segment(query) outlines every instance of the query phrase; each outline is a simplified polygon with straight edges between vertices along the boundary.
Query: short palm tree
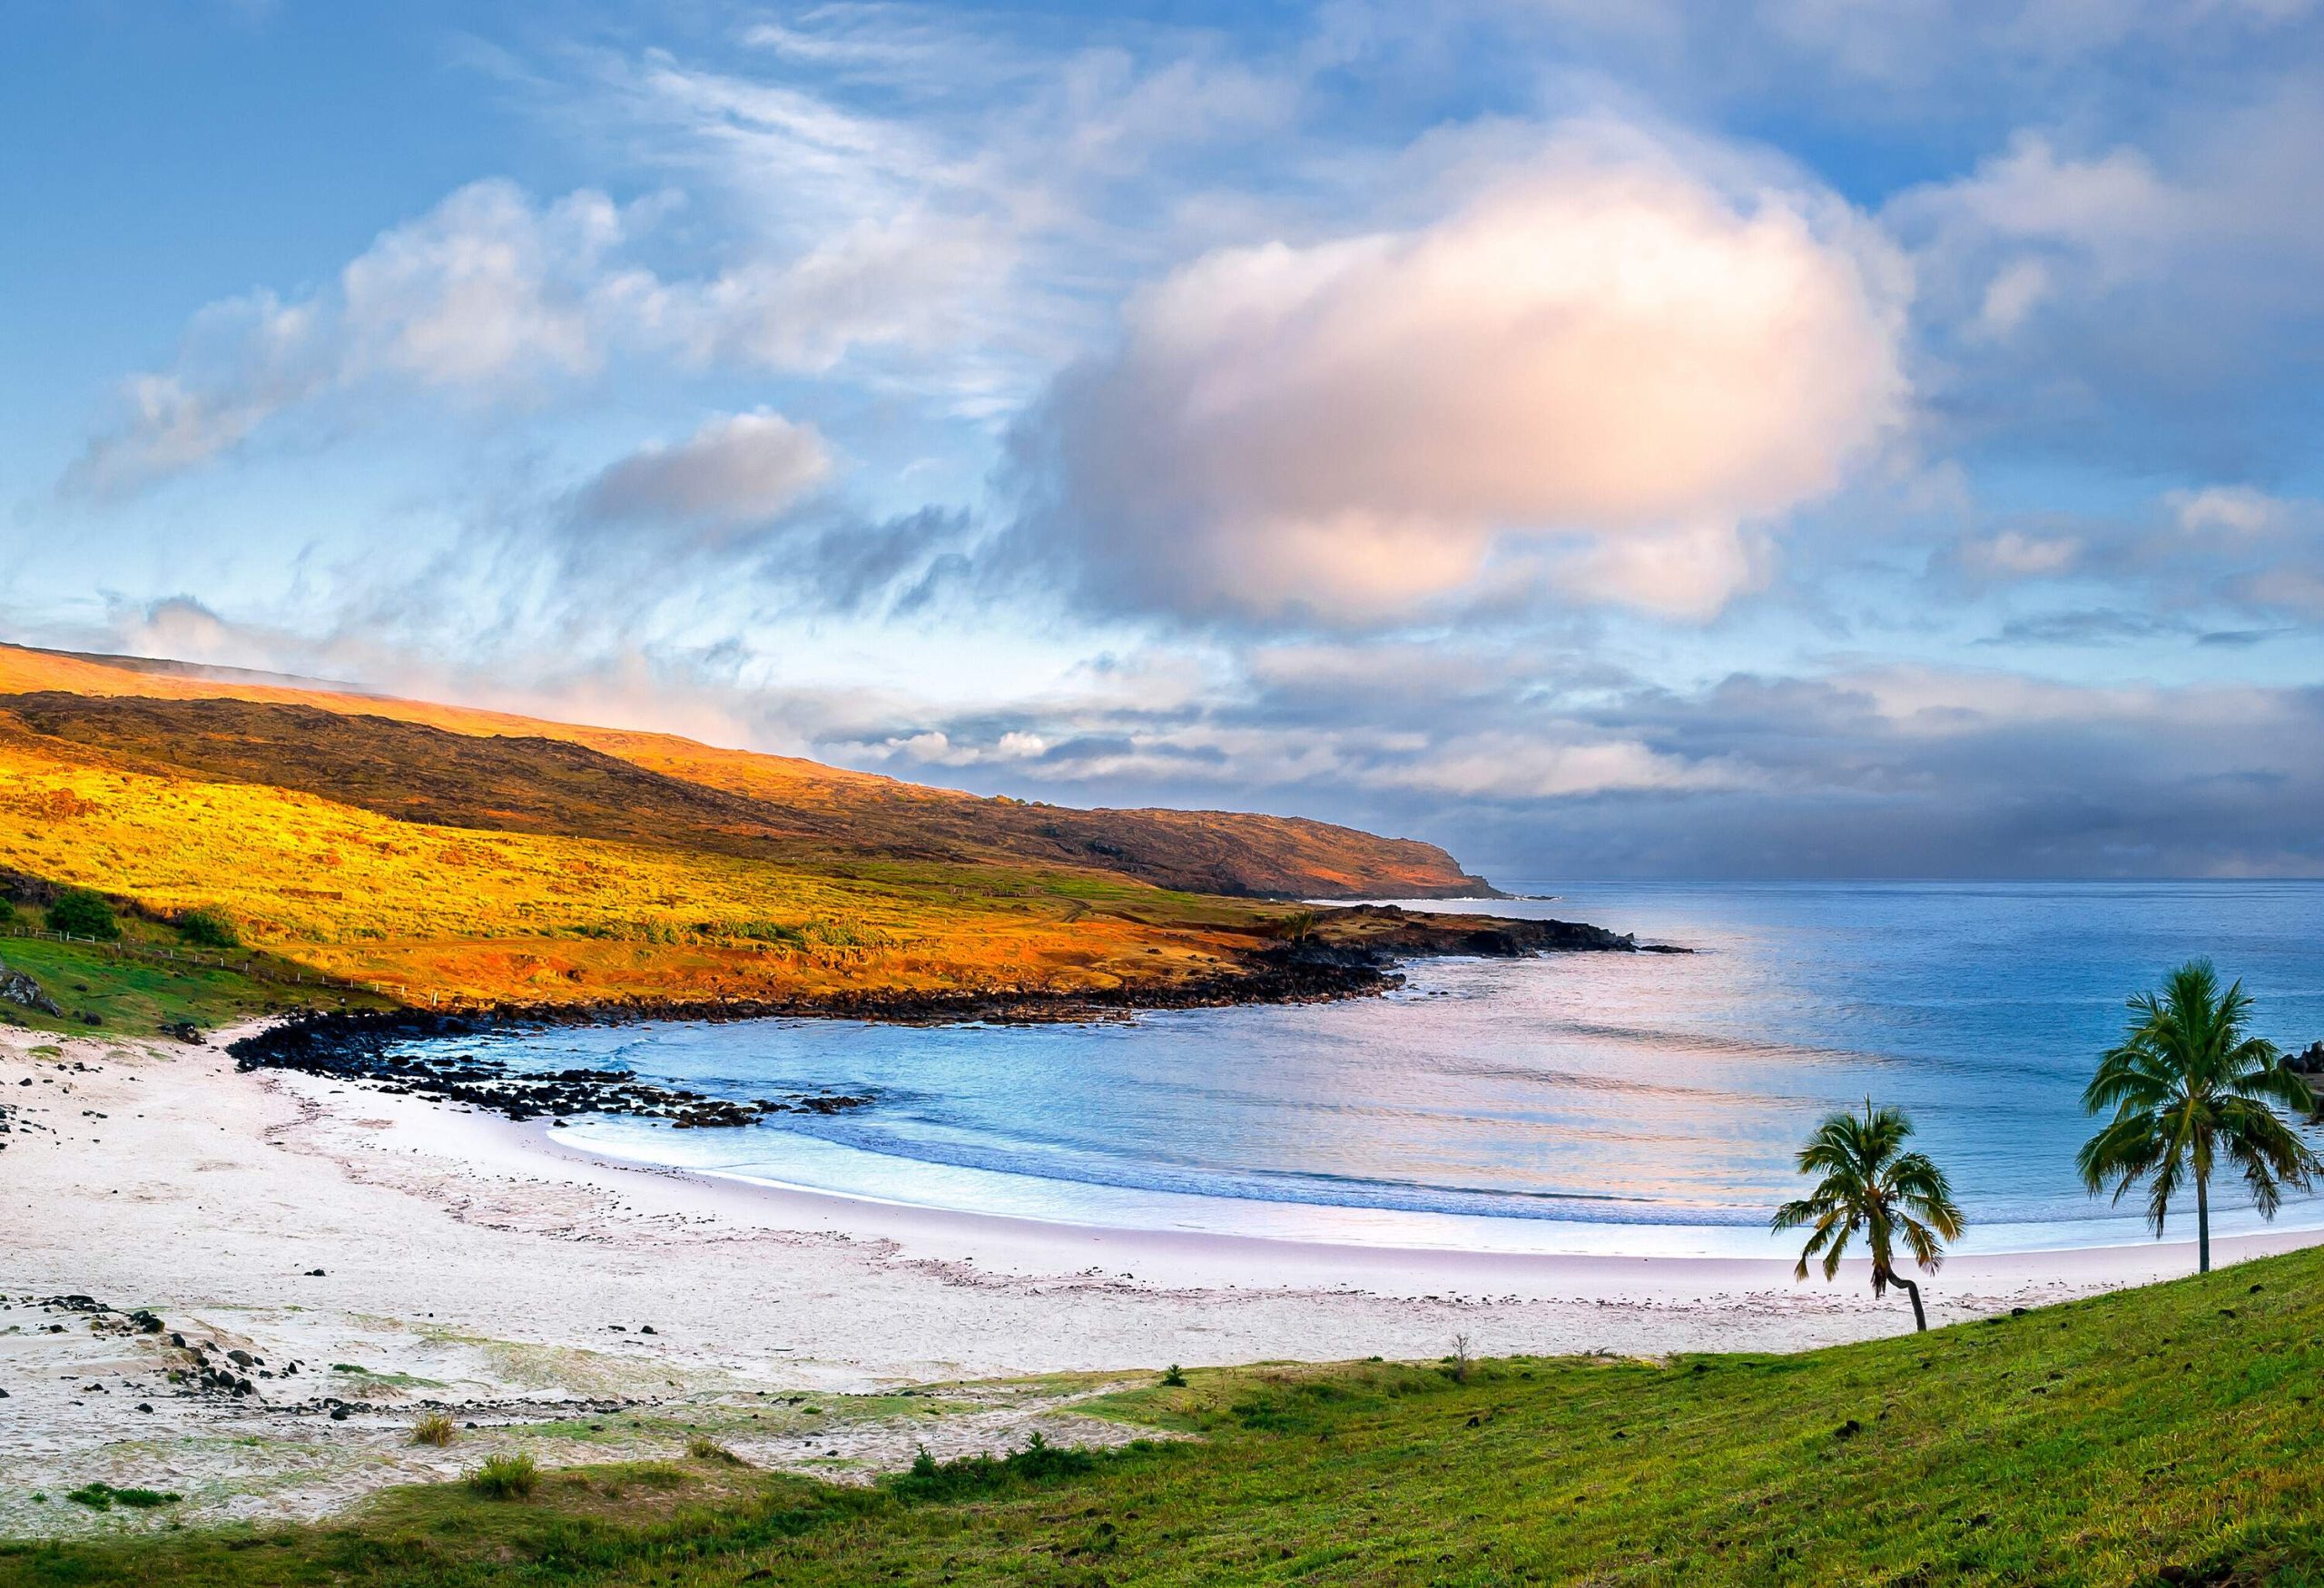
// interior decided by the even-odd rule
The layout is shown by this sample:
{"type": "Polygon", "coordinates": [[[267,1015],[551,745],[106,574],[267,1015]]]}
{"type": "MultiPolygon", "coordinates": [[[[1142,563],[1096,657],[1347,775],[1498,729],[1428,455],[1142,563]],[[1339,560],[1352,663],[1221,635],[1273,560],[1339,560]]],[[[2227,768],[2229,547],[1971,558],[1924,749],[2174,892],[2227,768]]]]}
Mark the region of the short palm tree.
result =
{"type": "Polygon", "coordinates": [[[1774,1230],[1813,1227],[1795,1274],[1804,1280],[1819,1253],[1826,1280],[1836,1277],[1843,1253],[1859,1229],[1865,1233],[1873,1265],[1872,1282],[1875,1297],[1883,1297],[1892,1282],[1908,1293],[1917,1329],[1927,1328],[1919,1287],[1896,1269],[1896,1246],[1898,1239],[1925,1271],[1934,1272],[1942,1265],[1944,1242],[1958,1239],[1965,1226],[1945,1174],[1924,1153],[1902,1150],[1913,1129],[1908,1118],[1897,1109],[1875,1109],[1867,1098],[1862,1117],[1846,1111],[1830,1115],[1820,1124],[1797,1159],[1800,1174],[1823,1176],[1807,1197],[1787,1203],[1773,1217],[1774,1230]]]}
{"type": "Polygon", "coordinates": [[[2286,1186],[2309,1190],[2324,1162],[2276,1111],[2277,1105],[2306,1115],[2317,1106],[2305,1080],[2281,1065],[2278,1048],[2246,1031],[2251,1002],[2239,981],[2223,991],[2209,961],[2196,961],[2170,972],[2161,994],[2139,994],[2128,1001],[2132,1017],[2123,1042],[2104,1054],[2083,1098],[2088,1113],[2113,1110],[2112,1120],[2082,1148],[2076,1164],[2093,1195],[2112,1183],[2117,1202],[2142,1179],[2152,1182],[2146,1217],[2156,1236],[2162,1235],[2169,1202],[2190,1177],[2195,1189],[2200,1273],[2211,1271],[2209,1184],[2221,1157],[2241,1173],[2257,1210],[2271,1219],[2286,1186]]]}

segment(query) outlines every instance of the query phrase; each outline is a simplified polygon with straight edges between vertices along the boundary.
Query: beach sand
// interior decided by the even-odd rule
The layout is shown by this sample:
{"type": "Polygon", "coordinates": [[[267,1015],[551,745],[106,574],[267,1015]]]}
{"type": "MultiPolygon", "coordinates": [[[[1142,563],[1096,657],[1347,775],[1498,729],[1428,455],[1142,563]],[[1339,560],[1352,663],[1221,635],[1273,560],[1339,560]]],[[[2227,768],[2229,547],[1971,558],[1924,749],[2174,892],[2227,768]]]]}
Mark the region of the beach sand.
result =
{"type": "MultiPolygon", "coordinates": [[[[553,1130],[291,1073],[238,1074],[222,1049],[0,1032],[0,1101],[15,1109],[0,1165],[0,1534],[52,1533],[206,1519],[322,1514],[381,1484],[462,1471],[487,1451],[521,1444],[547,1463],[674,1454],[699,1431],[754,1461],[859,1478],[904,1464],[922,1443],[940,1455],[1016,1446],[1038,1428],[1055,1442],[1118,1441],[1131,1432],[1073,1412],[1076,1400],[1169,1366],[1442,1356],[1461,1335],[1482,1355],[1793,1349],[1909,1329],[1902,1299],[1874,1302],[1859,1263],[1833,1285],[1796,1283],[1783,1261],[1463,1254],[1074,1228],[859,1202],[624,1165],[561,1149],[553,1130]],[[251,1396],[194,1391],[165,1376],[192,1363],[169,1335],[250,1355],[251,1396]],[[153,1513],[93,1512],[60,1497],[90,1480],[179,1492],[184,1502],[153,1513]],[[409,1445],[409,1424],[429,1403],[478,1425],[448,1451],[409,1445]],[[165,1332],[139,1333],[127,1313],[156,1313],[165,1332]],[[64,1296],[86,1296],[104,1312],[57,1307],[64,1296]]],[[[2169,1245],[1960,1258],[1926,1285],[1933,1323],[1990,1314],[2191,1271],[2191,1247],[2169,1245]]],[[[2222,1263],[2320,1238],[2282,1232],[2215,1243],[2222,1263]]]]}

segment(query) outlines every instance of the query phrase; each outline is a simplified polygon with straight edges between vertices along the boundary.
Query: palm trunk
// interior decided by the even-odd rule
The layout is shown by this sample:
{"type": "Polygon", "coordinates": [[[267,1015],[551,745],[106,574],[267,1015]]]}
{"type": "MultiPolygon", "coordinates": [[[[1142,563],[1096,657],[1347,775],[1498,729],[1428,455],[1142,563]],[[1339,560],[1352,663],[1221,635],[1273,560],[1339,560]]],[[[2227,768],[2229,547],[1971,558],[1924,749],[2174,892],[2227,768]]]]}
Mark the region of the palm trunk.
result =
{"type": "Polygon", "coordinates": [[[2200,1167],[2196,1172],[2197,1187],[2199,1246],[2199,1274],[2208,1274],[2211,1270],[2211,1238],[2208,1212],[2207,1175],[2200,1167]]]}
{"type": "Polygon", "coordinates": [[[1893,1281],[1905,1291],[1912,1307],[1917,1332],[1926,1332],[1927,1326],[1920,1291],[1916,1283],[1902,1277],[1891,1274],[1893,1281]]]}

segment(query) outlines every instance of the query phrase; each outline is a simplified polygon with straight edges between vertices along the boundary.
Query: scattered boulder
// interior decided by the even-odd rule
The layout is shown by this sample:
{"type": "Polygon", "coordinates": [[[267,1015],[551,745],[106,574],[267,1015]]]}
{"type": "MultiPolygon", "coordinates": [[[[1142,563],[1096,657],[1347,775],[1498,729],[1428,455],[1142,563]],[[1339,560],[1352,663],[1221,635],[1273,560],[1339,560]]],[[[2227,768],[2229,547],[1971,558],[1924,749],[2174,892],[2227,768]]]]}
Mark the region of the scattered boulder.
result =
{"type": "Polygon", "coordinates": [[[64,1018],[63,1010],[50,998],[32,976],[0,962],[0,999],[57,1019],[64,1018]]]}

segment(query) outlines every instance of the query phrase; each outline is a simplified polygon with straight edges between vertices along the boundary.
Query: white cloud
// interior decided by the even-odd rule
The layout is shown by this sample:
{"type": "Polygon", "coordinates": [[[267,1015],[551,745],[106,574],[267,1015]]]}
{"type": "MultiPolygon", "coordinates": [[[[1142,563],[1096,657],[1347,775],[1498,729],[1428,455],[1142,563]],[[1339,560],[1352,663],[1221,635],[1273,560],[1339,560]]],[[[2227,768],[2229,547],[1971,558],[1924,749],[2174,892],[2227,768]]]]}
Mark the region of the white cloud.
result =
{"type": "Polygon", "coordinates": [[[567,376],[595,369],[604,353],[623,293],[606,261],[634,220],[600,193],[584,191],[542,206],[510,182],[491,179],[457,190],[426,215],[388,231],[340,271],[331,288],[287,306],[267,292],[213,304],[196,314],[172,369],[133,376],[124,385],[128,412],[120,424],[93,440],[67,478],[70,485],[101,493],[134,489],[203,463],[241,445],[274,416],[296,405],[383,380],[487,397],[542,376],[567,376]]]}
{"type": "Polygon", "coordinates": [[[2052,270],[2043,260],[2021,257],[2001,267],[1986,284],[1975,321],[1976,330],[1992,339],[2004,339],[2015,331],[2053,289],[2052,270]]]}
{"type": "Polygon", "coordinates": [[[754,253],[710,276],[666,281],[625,256],[666,203],[656,199],[623,208],[593,190],[541,203],[511,182],[488,179],[455,191],[427,214],[385,232],[320,292],[289,305],[263,293],[212,305],[196,315],[172,367],[128,379],[120,422],[91,441],[66,483],[96,495],[133,490],[205,463],[247,442],[274,417],[303,403],[389,388],[485,403],[590,375],[618,353],[781,372],[826,372],[862,347],[964,341],[976,333],[966,302],[978,281],[1006,269],[1005,248],[977,223],[911,216],[845,229],[793,255],[754,253]]]}
{"type": "Polygon", "coordinates": [[[2198,196],[2164,179],[2142,152],[2125,146],[2083,158],[2061,154],[2051,134],[2022,129],[2004,151],[1960,178],[1907,191],[1888,204],[1886,218],[1919,243],[1921,252],[1946,280],[1974,284],[1976,328],[1994,336],[2014,333],[2040,301],[2058,293],[2061,271],[2071,264],[2077,293],[2101,291],[2154,265],[2161,251],[2175,246],[2201,203],[2198,196]]]}
{"type": "Polygon", "coordinates": [[[1049,531],[1077,540],[1100,594],[1128,604],[1163,603],[1204,612],[1363,618],[1403,614],[1476,587],[1494,559],[1546,536],[1564,556],[1556,576],[1583,595],[1681,616],[1705,616],[1753,580],[1760,564],[1745,529],[1828,492],[1902,416],[1906,394],[1897,343],[1905,284],[1893,257],[1829,195],[1762,183],[1741,189],[1620,128],[1568,128],[1541,157],[1429,226],[1299,246],[1280,242],[1212,252],[1133,301],[1119,356],[1069,375],[1045,412],[1064,509],[1049,531]]]}
{"type": "Polygon", "coordinates": [[[2260,491],[2240,486],[2207,488],[2200,490],[2171,492],[2165,498],[2181,528],[2193,535],[2221,531],[2231,536],[2250,536],[2273,528],[2284,519],[2287,504],[2260,491]]]}
{"type": "Polygon", "coordinates": [[[1962,562],[1972,571],[1993,577],[2014,578],[2031,578],[2063,573],[2073,567],[2083,555],[2083,544],[2077,537],[2033,535],[2015,529],[1969,541],[1962,549],[1962,562]]]}
{"type": "Polygon", "coordinates": [[[2245,685],[2168,687],[2152,686],[2090,686],[2019,674],[1899,665],[1835,678],[1834,687],[1859,696],[1896,733],[1916,736],[1945,737],[1996,729],[2062,725],[2118,725],[2149,736],[2199,725],[2211,729],[2259,729],[2288,720],[2306,707],[2281,691],[2245,685]]]}
{"type": "Polygon", "coordinates": [[[210,304],[190,324],[175,370],[135,374],[121,383],[124,416],[115,429],[94,439],[69,469],[64,484],[74,492],[108,497],[134,490],[156,479],[198,466],[239,445],[273,413],[325,388],[334,377],[330,349],[323,347],[314,304],[283,305],[270,292],[210,304]]]}
{"type": "Polygon", "coordinates": [[[536,370],[576,374],[594,368],[602,355],[606,329],[604,259],[625,238],[625,216],[604,193],[583,191],[543,207],[511,182],[486,180],[458,190],[423,218],[389,231],[342,271],[339,286],[349,377],[387,370],[438,386],[485,386],[536,370]]]}
{"type": "Polygon", "coordinates": [[[1521,734],[1491,734],[1435,746],[1426,757],[1375,768],[1364,779],[1370,786],[1421,790],[1465,797],[1525,801],[1578,797],[1617,792],[1728,790],[1749,786],[1759,781],[1750,770],[1722,762],[1691,761],[1629,739],[1560,744],[1521,734]]]}
{"type": "Polygon", "coordinates": [[[581,506],[586,516],[598,520],[692,520],[714,525],[736,525],[765,521],[793,506],[831,476],[832,459],[828,447],[812,425],[795,424],[771,411],[761,409],[711,419],[681,444],[650,444],[605,469],[584,493],[581,506]]]}

